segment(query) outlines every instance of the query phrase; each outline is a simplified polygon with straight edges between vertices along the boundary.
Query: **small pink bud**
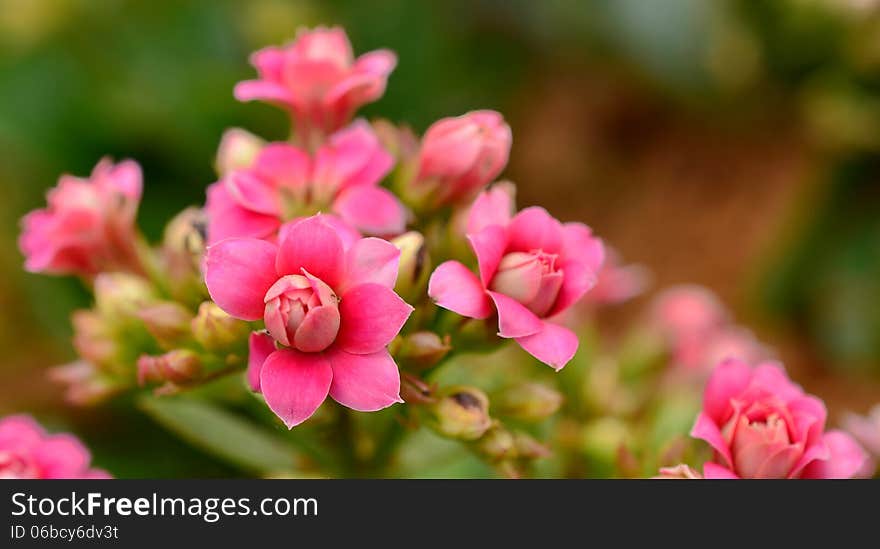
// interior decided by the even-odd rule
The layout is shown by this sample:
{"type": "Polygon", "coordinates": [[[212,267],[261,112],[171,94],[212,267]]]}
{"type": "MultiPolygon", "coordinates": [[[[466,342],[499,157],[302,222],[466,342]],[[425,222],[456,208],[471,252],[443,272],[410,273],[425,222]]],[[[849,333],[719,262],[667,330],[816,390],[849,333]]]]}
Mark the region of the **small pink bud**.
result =
{"type": "Polygon", "coordinates": [[[426,331],[420,331],[408,335],[402,339],[395,355],[402,366],[417,370],[424,370],[435,365],[446,356],[451,349],[449,336],[442,338],[435,333],[426,331]]]}
{"type": "Polygon", "coordinates": [[[206,349],[212,351],[225,351],[240,345],[244,345],[250,332],[250,328],[248,324],[229,315],[213,302],[207,301],[201,304],[197,316],[191,321],[191,329],[195,340],[206,349]]]}
{"type": "Polygon", "coordinates": [[[139,384],[170,382],[176,384],[186,383],[193,380],[200,374],[202,367],[201,361],[197,355],[191,351],[185,350],[175,350],[159,356],[142,355],[137,361],[137,376],[139,384]]]}
{"type": "Polygon", "coordinates": [[[516,439],[512,433],[499,424],[496,424],[491,426],[476,443],[477,451],[492,461],[499,462],[516,457],[517,452],[516,443],[516,439]]]}
{"type": "Polygon", "coordinates": [[[286,275],[277,281],[266,293],[264,319],[267,330],[278,342],[305,352],[321,352],[334,342],[340,326],[339,299],[330,287],[322,281],[309,275],[286,275]]]}
{"type": "Polygon", "coordinates": [[[122,388],[111,381],[108,377],[104,375],[92,364],[85,361],[78,361],[72,363],[51,368],[48,373],[50,381],[63,385],[65,389],[65,400],[70,404],[77,406],[88,406],[98,404],[111,396],[122,388]]]}
{"type": "Polygon", "coordinates": [[[230,128],[224,132],[218,149],[215,164],[216,171],[222,177],[234,170],[249,167],[259,152],[266,144],[264,140],[253,134],[241,128],[230,128]]]}
{"type": "Polygon", "coordinates": [[[115,362],[120,353],[120,348],[112,324],[108,323],[101,315],[92,310],[77,310],[71,316],[74,331],[73,340],[73,345],[79,355],[88,362],[100,365],[109,365],[115,362]]]}
{"type": "Polygon", "coordinates": [[[701,474],[685,464],[680,464],[673,467],[665,467],[660,469],[658,475],[651,478],[655,479],[666,479],[689,480],[695,480],[702,479],[701,474]]]}
{"type": "Polygon", "coordinates": [[[524,432],[520,431],[515,431],[513,435],[516,457],[521,459],[532,460],[549,457],[552,453],[547,446],[539,442],[531,436],[524,432]]]}
{"type": "Polygon", "coordinates": [[[443,119],[433,124],[425,133],[420,151],[418,172],[416,185],[430,186],[433,190],[435,204],[465,203],[498,176],[507,163],[512,139],[510,128],[499,113],[487,110],[471,112],[458,117],[443,119]]]}
{"type": "Polygon", "coordinates": [[[190,323],[193,317],[192,313],[180,304],[173,302],[164,302],[148,306],[138,311],[137,315],[162,348],[171,348],[178,345],[190,337],[190,323]]]}
{"type": "Polygon", "coordinates": [[[143,308],[158,299],[151,285],[144,279],[134,274],[118,273],[101,273],[95,279],[94,287],[96,306],[99,312],[108,318],[133,317],[143,308]]]}

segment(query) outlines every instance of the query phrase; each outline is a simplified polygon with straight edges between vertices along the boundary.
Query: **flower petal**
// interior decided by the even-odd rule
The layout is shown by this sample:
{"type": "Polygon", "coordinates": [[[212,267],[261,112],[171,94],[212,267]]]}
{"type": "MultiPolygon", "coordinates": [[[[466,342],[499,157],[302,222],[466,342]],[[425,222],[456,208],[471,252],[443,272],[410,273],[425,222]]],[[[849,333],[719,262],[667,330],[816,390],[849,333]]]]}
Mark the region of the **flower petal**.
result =
{"type": "Polygon", "coordinates": [[[479,279],[462,264],[456,261],[446,261],[437,267],[431,275],[428,287],[428,294],[438,306],[452,311],[469,318],[482,319],[489,317],[492,313],[491,304],[479,279]]]}
{"type": "Polygon", "coordinates": [[[502,182],[494,185],[489,189],[481,193],[476,199],[470,209],[467,220],[467,234],[476,234],[486,227],[492,225],[507,226],[510,221],[514,207],[513,192],[513,184],[502,182]]]}
{"type": "Polygon", "coordinates": [[[274,244],[261,240],[250,238],[232,238],[220,242],[208,248],[205,263],[205,280],[211,298],[227,313],[239,319],[251,321],[262,318],[264,311],[264,297],[269,288],[277,281],[278,277],[275,272],[277,248],[274,244]]]}
{"type": "Polygon", "coordinates": [[[703,472],[705,479],[726,480],[735,480],[740,478],[732,471],[722,466],[712,462],[706,462],[703,467],[704,471],[703,472]]]}
{"type": "Polygon", "coordinates": [[[478,261],[480,278],[484,286],[488,287],[508,246],[508,235],[505,229],[495,224],[484,228],[480,232],[473,234],[468,234],[467,237],[478,261]]]}
{"type": "Polygon", "coordinates": [[[824,434],[824,441],[830,452],[828,459],[814,461],[806,466],[801,478],[828,479],[844,479],[853,478],[860,470],[868,458],[867,454],[851,436],[841,431],[833,430],[824,434]]]}
{"type": "Polygon", "coordinates": [[[65,434],[60,434],[47,437],[33,449],[33,457],[40,466],[42,477],[53,479],[77,479],[86,473],[91,459],[90,453],[82,443],[73,436],[65,434]]]}
{"type": "Polygon", "coordinates": [[[388,241],[372,237],[358,240],[347,250],[345,259],[346,265],[342,291],[350,287],[365,283],[377,283],[392,290],[397,280],[400,254],[400,250],[388,241]]]}
{"type": "Polygon", "coordinates": [[[207,238],[209,246],[227,238],[243,237],[262,238],[270,236],[279,228],[280,222],[276,217],[262,214],[245,209],[236,202],[229,192],[224,183],[220,182],[208,186],[206,209],[208,216],[207,238]]]}
{"type": "Polygon", "coordinates": [[[589,268],[584,264],[577,261],[571,260],[559,266],[564,275],[563,281],[555,303],[548,316],[553,316],[564,311],[577,302],[592,288],[594,287],[597,281],[597,272],[589,268]]]}
{"type": "Polygon", "coordinates": [[[517,343],[531,355],[558,371],[564,367],[573,357],[578,349],[579,343],[577,335],[567,328],[548,322],[544,322],[543,329],[533,335],[516,338],[517,343]]]}
{"type": "Polygon", "coordinates": [[[690,434],[691,437],[698,438],[705,441],[720,455],[724,458],[729,467],[733,464],[730,450],[718,427],[711,417],[704,411],[699,414],[690,434]]]}
{"type": "Polygon", "coordinates": [[[716,367],[706,386],[703,402],[703,411],[716,425],[720,425],[727,421],[732,411],[731,399],[740,394],[748,387],[752,377],[752,369],[745,363],[737,359],[728,359],[716,367]]]}
{"type": "Polygon", "coordinates": [[[508,296],[488,290],[488,294],[495,304],[499,319],[499,329],[498,336],[506,338],[519,338],[536,334],[544,329],[544,322],[523,305],[508,296]]]}
{"type": "Polygon", "coordinates": [[[301,274],[302,268],[335,289],[342,280],[344,272],[344,257],[342,241],[334,229],[324,222],[320,214],[302,220],[291,227],[280,244],[276,265],[278,275],[301,274]]]}
{"type": "Polygon", "coordinates": [[[406,221],[406,215],[403,207],[391,192],[384,188],[362,185],[351,187],[338,195],[333,204],[333,211],[346,221],[365,234],[385,236],[400,234],[405,229],[406,221]]]}
{"type": "Polygon", "coordinates": [[[249,385],[253,391],[260,392],[260,376],[263,364],[270,354],[276,351],[275,343],[272,337],[264,332],[252,332],[249,337],[249,348],[247,372],[246,377],[249,385]]]}
{"type": "Polygon", "coordinates": [[[342,294],[339,306],[341,325],[336,340],[336,346],[350,353],[363,354],[375,353],[386,347],[399,332],[413,310],[411,306],[404,302],[393,290],[375,283],[366,283],[354,287],[342,294]]]}
{"type": "Polygon", "coordinates": [[[372,354],[350,354],[336,347],[325,352],[333,371],[333,380],[330,390],[330,396],[339,403],[358,411],[377,411],[398,402],[403,402],[399,395],[400,389],[400,378],[397,366],[388,352],[384,349],[372,354]]]}
{"type": "Polygon", "coordinates": [[[573,260],[581,263],[594,272],[598,272],[604,264],[606,256],[605,249],[601,239],[594,236],[592,230],[582,223],[570,222],[562,225],[563,235],[563,247],[560,255],[561,262],[573,260]]]}
{"type": "Polygon", "coordinates": [[[328,395],[333,376],[333,371],[323,353],[303,353],[290,349],[274,351],[264,362],[260,376],[261,390],[270,409],[290,428],[302,423],[314,413],[328,395]]]}
{"type": "Polygon", "coordinates": [[[525,251],[542,250],[548,253],[558,253],[562,250],[563,238],[563,229],[561,224],[544,209],[540,207],[529,207],[519,212],[511,221],[509,227],[509,251],[525,251]]]}

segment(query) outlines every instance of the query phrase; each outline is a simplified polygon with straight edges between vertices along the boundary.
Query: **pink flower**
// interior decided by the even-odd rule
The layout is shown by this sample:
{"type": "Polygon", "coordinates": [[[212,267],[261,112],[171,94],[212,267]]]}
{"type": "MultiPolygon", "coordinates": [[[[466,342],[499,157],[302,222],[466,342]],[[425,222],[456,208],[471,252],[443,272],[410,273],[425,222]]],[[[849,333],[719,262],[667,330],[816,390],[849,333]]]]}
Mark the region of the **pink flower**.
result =
{"type": "Polygon", "coordinates": [[[289,111],[301,133],[307,135],[314,129],[327,134],[344,126],[360,106],[378,100],[384,93],[388,77],[397,62],[395,54],[387,50],[379,50],[368,53],[355,60],[349,40],[343,29],[319,27],[313,30],[302,29],[294,42],[283,47],[269,47],[256,52],[251,56],[251,63],[258,71],[259,79],[238,83],[233,93],[239,101],[260,100],[275,104],[289,111]]]}
{"type": "Polygon", "coordinates": [[[580,299],[593,285],[604,258],[603,246],[587,226],[579,223],[560,223],[541,208],[528,208],[511,217],[512,200],[505,187],[497,187],[480,194],[471,209],[467,225],[467,237],[478,261],[479,278],[458,261],[447,261],[436,268],[429,281],[429,294],[438,305],[466,317],[484,319],[497,312],[500,338],[514,338],[520,346],[535,357],[558,370],[572,358],[578,347],[577,337],[568,329],[550,321],[580,299]]]}
{"type": "Polygon", "coordinates": [[[386,347],[398,333],[413,309],[393,292],[398,270],[399,250],[387,241],[375,238],[360,239],[347,248],[337,232],[319,215],[301,220],[285,231],[278,244],[251,238],[235,238],[224,240],[208,248],[206,262],[206,283],[212,298],[228,314],[248,322],[263,319],[268,332],[254,332],[250,338],[248,380],[254,390],[262,392],[269,407],[291,428],[309,418],[328,395],[341,404],[360,411],[375,411],[401,401],[399,372],[386,347]]]}
{"type": "Polygon", "coordinates": [[[416,180],[416,187],[420,193],[432,195],[432,203],[436,205],[466,202],[497,177],[507,164],[512,140],[511,130],[500,113],[490,110],[472,111],[462,116],[442,119],[430,126],[423,137],[418,159],[418,172],[416,180]]]}
{"type": "Polygon", "coordinates": [[[142,191],[142,179],[140,167],[133,161],[127,160],[115,165],[105,157],[96,166],[88,179],[65,175],[60,178],[57,186],[47,193],[47,208],[32,211],[23,218],[19,247],[26,258],[25,267],[28,271],[91,276],[103,270],[140,270],[134,248],[135,234],[134,223],[142,191]]]}
{"type": "Polygon", "coordinates": [[[586,296],[585,301],[594,305],[605,305],[623,303],[641,294],[648,284],[649,274],[645,268],[639,265],[623,265],[620,255],[613,249],[606,245],[606,258],[597,276],[597,280],[595,285],[586,296]]]}
{"type": "Polygon", "coordinates": [[[877,464],[880,459],[880,404],[873,407],[867,414],[863,416],[852,413],[847,413],[842,420],[842,427],[856,439],[870,454],[870,458],[860,472],[859,477],[871,477],[877,469],[877,464]]]}
{"type": "Polygon", "coordinates": [[[806,395],[800,387],[789,380],[780,364],[768,362],[752,368],[742,361],[730,359],[717,366],[706,386],[703,406],[690,435],[704,440],[714,449],[714,461],[704,464],[705,478],[850,478],[860,470],[866,458],[865,453],[850,436],[840,431],[825,431],[826,409],[822,401],[811,395],[806,395]]]}
{"type": "Polygon", "coordinates": [[[211,244],[230,237],[268,238],[275,234],[283,222],[316,213],[328,207],[346,223],[366,234],[388,236],[402,233],[406,220],[404,209],[390,191],[379,187],[378,183],[391,169],[393,159],[380,145],[368,123],[359,121],[334,135],[318,150],[314,159],[301,149],[285,143],[273,143],[262,148],[249,168],[234,170],[208,189],[207,211],[209,216],[208,237],[211,244]]]}
{"type": "Polygon", "coordinates": [[[14,415],[0,419],[0,479],[101,479],[112,478],[106,471],[90,468],[91,457],[89,451],[74,436],[67,434],[48,435],[32,418],[22,415],[14,415]]]}

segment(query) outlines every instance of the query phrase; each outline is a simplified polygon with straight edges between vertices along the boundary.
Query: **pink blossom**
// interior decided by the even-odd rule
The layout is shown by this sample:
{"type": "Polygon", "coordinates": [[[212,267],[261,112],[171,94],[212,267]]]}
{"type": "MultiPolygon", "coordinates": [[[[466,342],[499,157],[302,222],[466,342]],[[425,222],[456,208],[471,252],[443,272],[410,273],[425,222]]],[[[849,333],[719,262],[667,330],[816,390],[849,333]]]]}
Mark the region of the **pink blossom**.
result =
{"type": "Polygon", "coordinates": [[[596,284],[585,297],[585,301],[594,305],[605,305],[623,303],[641,294],[648,285],[649,274],[645,268],[640,265],[624,265],[618,252],[606,245],[606,258],[597,276],[596,284]]]}
{"type": "Polygon", "coordinates": [[[386,347],[400,330],[413,309],[394,293],[400,251],[389,242],[375,238],[360,239],[348,246],[321,214],[299,221],[285,231],[278,244],[252,238],[230,238],[208,247],[206,262],[206,283],[213,300],[230,315],[246,321],[264,320],[267,332],[254,332],[250,338],[248,380],[253,389],[263,394],[269,407],[291,428],[309,418],[328,395],[339,403],[359,411],[376,411],[400,401],[400,379],[397,367],[386,347]]]}
{"type": "Polygon", "coordinates": [[[388,236],[399,234],[404,230],[406,220],[403,208],[391,192],[377,185],[392,167],[393,159],[382,147],[369,125],[363,121],[359,121],[333,135],[317,152],[314,158],[301,149],[286,143],[271,143],[260,150],[250,167],[233,171],[208,188],[207,212],[209,216],[208,237],[211,244],[230,237],[267,238],[273,236],[284,222],[313,214],[326,208],[354,228],[366,234],[388,236]]]}
{"type": "Polygon", "coordinates": [[[543,362],[559,370],[572,358],[578,347],[577,336],[568,329],[553,322],[553,318],[563,312],[580,299],[593,285],[604,258],[603,245],[587,226],[579,223],[560,223],[541,208],[530,207],[511,217],[512,200],[505,187],[497,187],[480,194],[471,209],[467,225],[467,237],[478,262],[479,277],[458,261],[446,261],[434,271],[429,282],[429,294],[438,305],[466,317],[484,319],[497,313],[500,337],[515,339],[522,348],[543,362]]]}
{"type": "Polygon", "coordinates": [[[842,419],[842,427],[856,439],[870,454],[870,458],[860,472],[859,476],[866,477],[872,476],[877,469],[877,465],[880,460],[880,404],[876,405],[864,416],[848,412],[842,419]]]}
{"type": "Polygon", "coordinates": [[[283,47],[268,47],[251,55],[251,63],[258,71],[259,79],[238,83],[233,93],[239,101],[259,100],[275,104],[289,111],[300,133],[309,134],[314,129],[327,134],[344,126],[360,106],[378,100],[384,93],[388,77],[397,62],[395,54],[387,50],[377,50],[363,55],[355,60],[348,37],[341,28],[318,27],[313,30],[300,29],[295,41],[283,47]]]}
{"type": "Polygon", "coordinates": [[[0,419],[0,479],[101,479],[112,478],[106,471],[90,468],[91,455],[78,439],[69,434],[58,434],[50,435],[28,415],[13,415],[0,419]]]}
{"type": "Polygon", "coordinates": [[[134,248],[135,234],[134,223],[142,191],[142,177],[140,167],[133,161],[127,160],[115,165],[106,157],[98,163],[89,178],[81,178],[63,174],[57,185],[47,193],[47,208],[32,211],[22,219],[22,233],[19,239],[19,247],[26,258],[25,267],[28,271],[91,276],[103,270],[140,270],[134,248]]]}
{"type": "Polygon", "coordinates": [[[418,192],[431,195],[431,202],[436,205],[466,202],[497,177],[507,164],[512,140],[511,129],[505,122],[501,114],[490,110],[472,111],[462,116],[441,119],[429,127],[422,140],[418,158],[418,172],[415,185],[418,192]]]}
{"type": "Polygon", "coordinates": [[[826,410],[822,401],[813,396],[805,394],[799,386],[790,381],[781,365],[768,361],[753,368],[740,360],[730,359],[717,366],[706,386],[702,410],[691,432],[691,436],[705,440],[714,450],[714,460],[704,464],[704,477],[709,478],[851,478],[859,471],[866,459],[865,453],[851,437],[841,431],[825,431],[826,410]]]}

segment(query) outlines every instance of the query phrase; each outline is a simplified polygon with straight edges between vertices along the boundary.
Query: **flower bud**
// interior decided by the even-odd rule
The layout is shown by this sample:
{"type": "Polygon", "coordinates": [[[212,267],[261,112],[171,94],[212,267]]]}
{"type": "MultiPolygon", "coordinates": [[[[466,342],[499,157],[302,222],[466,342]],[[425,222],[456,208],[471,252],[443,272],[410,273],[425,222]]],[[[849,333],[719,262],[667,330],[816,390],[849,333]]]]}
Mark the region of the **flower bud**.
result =
{"type": "Polygon", "coordinates": [[[241,128],[230,128],[224,132],[218,149],[215,164],[216,171],[222,177],[234,170],[249,167],[258,153],[266,144],[264,140],[253,134],[241,128]]]}
{"type": "Polygon", "coordinates": [[[424,294],[431,269],[430,259],[423,235],[415,231],[411,231],[390,240],[400,251],[398,275],[395,290],[404,300],[414,302],[424,294]]]}
{"type": "Polygon", "coordinates": [[[115,319],[121,317],[132,317],[148,304],[156,300],[156,296],[150,284],[144,279],[138,276],[125,273],[115,272],[113,273],[100,273],[95,279],[94,286],[96,305],[99,312],[109,319],[115,319]]]}
{"type": "Polygon", "coordinates": [[[181,257],[181,263],[188,267],[193,266],[198,270],[198,259],[202,254],[205,248],[206,238],[207,216],[202,208],[190,207],[182,211],[171,220],[164,231],[163,246],[164,253],[181,257]]]}
{"type": "Polygon", "coordinates": [[[536,383],[523,383],[504,392],[500,400],[500,408],[503,414],[524,421],[536,422],[545,419],[555,413],[561,406],[563,398],[560,393],[544,385],[536,383]]]}
{"type": "Polygon", "coordinates": [[[185,341],[190,335],[190,323],[192,319],[192,315],[188,309],[175,302],[164,302],[148,306],[138,311],[137,315],[150,333],[157,341],[161,347],[170,349],[185,341]]]}
{"type": "Polygon", "coordinates": [[[493,461],[501,461],[512,458],[516,456],[516,443],[514,435],[502,426],[497,423],[483,435],[477,442],[477,448],[480,453],[493,461]]]}
{"type": "Polygon", "coordinates": [[[139,384],[169,382],[176,384],[186,383],[196,378],[201,371],[202,365],[198,355],[191,351],[185,350],[175,350],[159,356],[142,355],[137,361],[137,378],[139,384]]]}
{"type": "Polygon", "coordinates": [[[49,370],[48,375],[50,381],[61,384],[65,387],[65,400],[70,404],[78,406],[94,405],[110,397],[120,389],[119,385],[114,383],[106,376],[99,372],[93,364],[85,361],[78,361],[68,364],[54,367],[49,370]]]}
{"type": "Polygon", "coordinates": [[[120,349],[111,325],[99,314],[92,310],[78,310],[73,313],[71,317],[74,332],[73,339],[73,345],[78,355],[87,361],[99,365],[112,364],[119,355],[120,349]]]}
{"type": "Polygon", "coordinates": [[[514,448],[517,458],[531,460],[548,457],[552,454],[548,447],[542,444],[526,433],[518,431],[513,433],[514,448]]]}
{"type": "Polygon", "coordinates": [[[229,315],[213,302],[207,301],[201,304],[197,316],[191,321],[191,330],[196,341],[206,349],[214,352],[227,350],[242,345],[246,342],[250,330],[247,323],[234,318],[229,315]]]}
{"type": "Polygon", "coordinates": [[[395,357],[401,366],[415,370],[422,370],[432,367],[445,357],[451,348],[449,341],[449,336],[442,338],[433,332],[419,331],[408,335],[402,338],[395,357]]]}
{"type": "Polygon", "coordinates": [[[693,480],[702,479],[701,474],[685,464],[680,464],[673,467],[665,467],[660,469],[658,474],[651,479],[666,479],[693,480]]]}
{"type": "Polygon", "coordinates": [[[488,397],[481,391],[471,387],[458,386],[448,388],[442,391],[437,401],[430,406],[430,423],[441,434],[448,437],[465,440],[474,440],[479,438],[488,430],[492,423],[488,412],[489,406],[488,397]]]}

